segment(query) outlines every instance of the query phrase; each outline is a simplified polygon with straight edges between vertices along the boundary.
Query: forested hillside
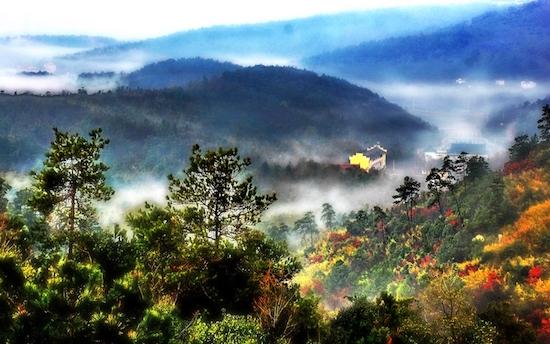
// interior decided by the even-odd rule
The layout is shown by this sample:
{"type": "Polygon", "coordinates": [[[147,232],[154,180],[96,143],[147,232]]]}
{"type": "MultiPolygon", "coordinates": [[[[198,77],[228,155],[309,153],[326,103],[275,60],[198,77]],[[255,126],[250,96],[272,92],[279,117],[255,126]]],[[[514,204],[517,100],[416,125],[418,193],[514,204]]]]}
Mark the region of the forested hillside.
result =
{"type": "Polygon", "coordinates": [[[275,224],[266,230],[268,236],[257,229],[263,213],[276,201],[276,195],[258,193],[252,176],[243,177],[251,163],[232,147],[205,151],[195,144],[183,173],[168,176],[169,195],[167,205],[148,205],[127,215],[125,223],[109,228],[98,227],[95,202],[112,198],[113,190],[105,179],[109,166],[102,161],[102,153],[110,143],[101,129],[94,129],[87,136],[56,130],[42,165],[31,174],[32,186],[10,194],[10,185],[0,178],[0,339],[6,343],[210,343],[215,344],[262,343],[547,343],[550,338],[549,292],[550,174],[550,107],[545,106],[538,123],[539,139],[528,143],[518,140],[510,149],[510,160],[501,171],[491,171],[483,157],[462,155],[457,159],[445,158],[441,165],[432,169],[423,185],[408,175],[394,192],[394,206],[366,208],[347,214],[337,214],[330,204],[323,205],[321,231],[313,213],[307,213],[292,224],[275,224]],[[286,242],[300,239],[296,251],[290,252],[286,242]]]}
{"type": "Polygon", "coordinates": [[[550,58],[547,47],[550,46],[550,29],[546,23],[550,13],[550,2],[546,0],[539,0],[498,12],[488,13],[451,27],[427,34],[420,34],[369,42],[313,57],[306,60],[306,65],[312,69],[355,79],[383,79],[437,81],[451,81],[461,78],[519,79],[546,80],[550,74],[550,58]]]}
{"type": "Polygon", "coordinates": [[[550,181],[550,108],[546,106],[539,113],[539,138],[518,137],[509,150],[510,159],[501,171],[491,171],[483,158],[461,156],[457,160],[445,159],[441,165],[431,170],[422,184],[407,176],[394,195],[395,205],[388,208],[375,206],[344,214],[336,214],[330,204],[323,205],[321,220],[325,225],[319,229],[306,215],[293,226],[281,225],[271,226],[268,232],[274,238],[296,235],[304,240],[305,265],[293,280],[300,285],[302,294],[319,296],[327,309],[341,309],[331,326],[332,339],[347,342],[354,342],[370,334],[374,336],[382,331],[398,342],[408,342],[414,338],[422,343],[547,343],[550,338],[549,323],[549,285],[550,181]],[[399,311],[391,317],[393,325],[378,324],[376,316],[368,317],[386,299],[385,292],[401,300],[414,299],[404,307],[426,321],[415,319],[415,327],[411,327],[410,313],[399,311]],[[414,337],[422,327],[429,331],[429,338],[414,337]],[[381,294],[382,298],[374,304],[365,303],[381,294]],[[373,325],[362,325],[360,320],[371,319],[373,325]]]}
{"type": "Polygon", "coordinates": [[[202,81],[187,89],[151,90],[136,90],[120,89],[109,93],[87,94],[84,90],[78,93],[40,96],[25,94],[0,96],[0,168],[6,170],[24,170],[34,165],[49,142],[52,127],[84,133],[94,127],[101,127],[112,140],[106,152],[106,159],[113,167],[113,171],[121,174],[145,171],[156,174],[162,174],[180,167],[188,147],[195,143],[210,147],[239,144],[246,153],[265,161],[284,153],[308,159],[325,155],[327,159],[340,158],[344,160],[351,149],[359,149],[379,141],[389,147],[395,159],[413,151],[418,145],[418,136],[435,133],[432,127],[374,93],[341,80],[291,68],[256,66],[223,73],[220,77],[202,81]],[[292,151],[289,141],[301,151],[302,157],[292,151]]]}
{"type": "Polygon", "coordinates": [[[533,135],[538,131],[536,123],[540,113],[540,108],[544,105],[550,103],[550,97],[533,101],[527,101],[521,104],[504,108],[491,114],[489,117],[485,126],[485,130],[490,133],[503,133],[509,130],[521,134],[533,135]]]}

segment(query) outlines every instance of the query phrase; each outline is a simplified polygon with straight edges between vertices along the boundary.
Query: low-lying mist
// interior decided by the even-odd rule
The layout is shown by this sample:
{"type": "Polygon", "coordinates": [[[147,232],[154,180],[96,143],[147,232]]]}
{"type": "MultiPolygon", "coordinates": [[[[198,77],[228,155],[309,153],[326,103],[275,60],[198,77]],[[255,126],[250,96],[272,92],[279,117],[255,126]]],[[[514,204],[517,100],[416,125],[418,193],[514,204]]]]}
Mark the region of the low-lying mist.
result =
{"type": "Polygon", "coordinates": [[[443,144],[457,141],[486,143],[490,154],[499,154],[506,150],[508,145],[518,133],[511,130],[503,136],[488,135],[483,129],[490,116],[497,111],[508,106],[520,104],[526,101],[531,101],[550,95],[550,83],[539,83],[528,80],[514,80],[472,81],[459,78],[445,83],[416,83],[398,82],[384,83],[364,81],[356,81],[356,83],[377,92],[390,101],[398,104],[412,114],[421,118],[438,128],[444,138],[443,144]]]}

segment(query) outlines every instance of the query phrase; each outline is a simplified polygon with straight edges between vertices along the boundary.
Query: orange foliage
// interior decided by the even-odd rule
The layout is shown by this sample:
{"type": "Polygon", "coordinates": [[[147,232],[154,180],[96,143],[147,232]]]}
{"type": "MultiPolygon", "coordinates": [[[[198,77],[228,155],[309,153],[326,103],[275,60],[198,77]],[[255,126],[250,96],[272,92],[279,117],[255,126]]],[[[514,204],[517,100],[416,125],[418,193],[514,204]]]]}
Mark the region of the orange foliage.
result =
{"type": "Polygon", "coordinates": [[[509,175],[506,179],[506,193],[512,204],[513,204],[521,208],[527,207],[534,202],[541,201],[550,198],[550,172],[540,168],[534,168],[518,174],[509,175]]]}
{"type": "Polygon", "coordinates": [[[272,333],[276,331],[284,336],[288,335],[294,326],[295,310],[294,306],[295,296],[293,292],[286,285],[282,283],[268,270],[259,281],[260,295],[254,301],[254,308],[256,311],[262,327],[272,333]]]}
{"type": "Polygon", "coordinates": [[[487,252],[499,252],[515,243],[519,241],[527,245],[530,250],[535,249],[540,243],[540,238],[545,234],[550,233],[550,199],[531,207],[521,214],[520,218],[513,224],[509,230],[505,232],[498,242],[485,246],[484,250],[487,252]]]}

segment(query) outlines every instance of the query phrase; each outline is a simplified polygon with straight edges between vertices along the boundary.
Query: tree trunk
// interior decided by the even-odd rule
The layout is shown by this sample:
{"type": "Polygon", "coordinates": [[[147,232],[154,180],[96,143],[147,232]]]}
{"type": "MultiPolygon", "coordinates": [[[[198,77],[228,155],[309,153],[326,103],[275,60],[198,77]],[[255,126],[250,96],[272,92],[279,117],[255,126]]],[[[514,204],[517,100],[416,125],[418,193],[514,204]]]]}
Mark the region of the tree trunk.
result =
{"type": "Polygon", "coordinates": [[[75,229],[75,224],[76,202],[76,188],[73,184],[71,187],[70,196],[70,206],[69,223],[68,252],[68,256],[71,257],[73,252],[73,237],[75,229]]]}
{"type": "Polygon", "coordinates": [[[451,192],[457,208],[457,211],[461,226],[463,225],[462,216],[460,206],[457,197],[455,195],[454,191],[451,192]]]}

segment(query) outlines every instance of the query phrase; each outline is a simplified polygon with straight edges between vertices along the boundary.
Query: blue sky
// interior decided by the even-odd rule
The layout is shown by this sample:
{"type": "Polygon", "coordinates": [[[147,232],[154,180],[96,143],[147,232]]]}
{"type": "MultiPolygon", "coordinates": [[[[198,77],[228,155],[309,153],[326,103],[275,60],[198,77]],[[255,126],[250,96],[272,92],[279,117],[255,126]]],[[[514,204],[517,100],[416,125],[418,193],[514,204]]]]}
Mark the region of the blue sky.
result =
{"type": "MultiPolygon", "coordinates": [[[[322,14],[387,7],[393,7],[432,4],[449,4],[482,2],[484,0],[276,0],[153,0],[48,0],[5,0],[0,9],[0,36],[27,34],[89,34],[110,36],[121,39],[135,39],[157,36],[183,30],[222,24],[254,23],[275,20],[288,19],[322,14]]],[[[520,2],[513,0],[485,0],[484,2],[513,3],[520,2]]]]}

